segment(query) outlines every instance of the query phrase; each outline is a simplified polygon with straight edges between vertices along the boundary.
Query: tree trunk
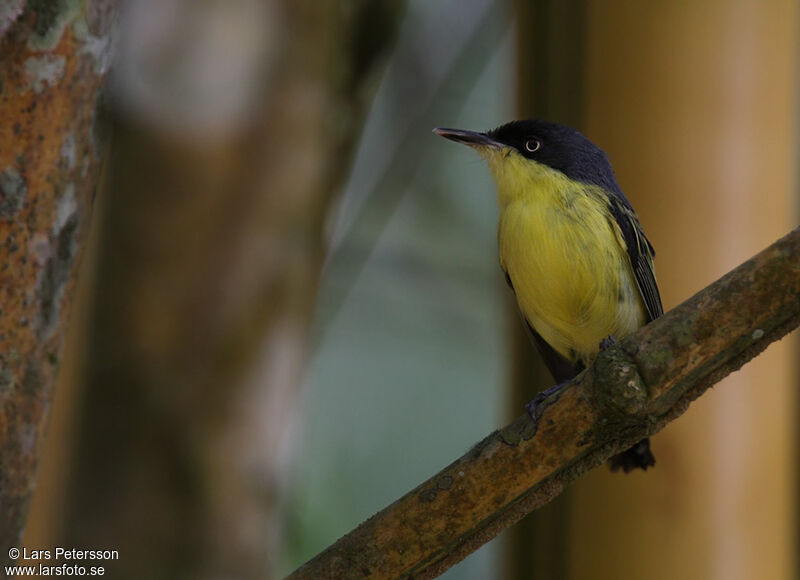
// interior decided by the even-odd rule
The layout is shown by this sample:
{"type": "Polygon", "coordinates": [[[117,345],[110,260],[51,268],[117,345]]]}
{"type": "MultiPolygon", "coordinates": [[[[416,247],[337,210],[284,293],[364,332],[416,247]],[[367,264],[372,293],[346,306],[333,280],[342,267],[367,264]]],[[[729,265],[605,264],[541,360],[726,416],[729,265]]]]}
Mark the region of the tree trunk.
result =
{"type": "Polygon", "coordinates": [[[100,86],[109,62],[114,1],[94,0],[69,2],[16,0],[0,6],[0,203],[0,269],[2,273],[2,300],[0,304],[0,520],[0,553],[6,562],[10,548],[19,545],[26,519],[61,354],[65,326],[68,318],[77,263],[83,247],[98,179],[103,140],[97,105],[100,86]]]}
{"type": "MultiPolygon", "coordinates": [[[[537,0],[533,2],[518,0],[515,4],[517,63],[517,106],[519,118],[541,118],[562,122],[583,130],[584,117],[583,70],[585,65],[584,40],[586,8],[584,0],[537,0]],[[571,38],[570,43],[564,43],[562,38],[571,38]]],[[[567,489],[553,501],[527,516],[504,534],[506,557],[504,561],[504,577],[508,580],[526,580],[534,576],[539,580],[560,579],[565,578],[569,556],[569,524],[572,489],[567,489]]],[[[509,418],[516,417],[537,392],[553,385],[554,381],[526,333],[513,295],[509,293],[509,309],[512,313],[512,361],[510,411],[509,418]]]]}
{"type": "MultiPolygon", "coordinates": [[[[236,26],[254,26],[259,47],[244,49],[252,64],[206,62],[210,74],[225,77],[228,67],[250,67],[241,82],[231,82],[206,102],[193,93],[175,103],[159,101],[161,116],[144,123],[118,110],[115,116],[119,133],[109,167],[109,188],[88,357],[85,420],[68,518],[70,544],[119,548],[121,556],[113,575],[122,578],[268,578],[278,540],[279,500],[290,438],[294,396],[304,359],[306,338],[324,249],[323,227],[330,204],[346,175],[376,72],[398,23],[399,2],[352,2],[346,9],[337,3],[280,1],[255,4],[244,1],[182,5],[204,32],[222,17],[245,16],[236,26]],[[243,106],[247,114],[220,127],[193,113],[249,83],[250,91],[231,106],[243,106]]],[[[181,18],[174,24],[190,44],[193,32],[181,18]]],[[[129,98],[123,78],[121,102],[129,98]]],[[[237,41],[247,35],[237,28],[237,41]]]]}
{"type": "MultiPolygon", "coordinates": [[[[622,187],[634,205],[657,252],[656,271],[666,310],[797,223],[797,136],[798,6],[792,1],[730,3],[716,0],[702,3],[633,4],[621,1],[590,2],[587,47],[587,127],[609,154],[622,187]]],[[[796,427],[796,346],[786,339],[728,379],[682,419],[651,440],[657,466],[646,473],[623,477],[598,470],[574,487],[571,578],[611,579],[630,577],[700,579],[796,578],[796,427]]]]}

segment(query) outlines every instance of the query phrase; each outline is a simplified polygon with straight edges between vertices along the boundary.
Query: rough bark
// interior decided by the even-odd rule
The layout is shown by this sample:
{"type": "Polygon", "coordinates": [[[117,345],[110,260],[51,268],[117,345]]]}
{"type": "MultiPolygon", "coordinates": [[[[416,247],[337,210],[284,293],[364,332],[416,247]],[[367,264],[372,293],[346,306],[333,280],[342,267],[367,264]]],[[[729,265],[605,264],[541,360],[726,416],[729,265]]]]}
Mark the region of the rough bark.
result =
{"type": "Polygon", "coordinates": [[[550,401],[536,430],[527,414],[484,439],[458,460],[368,520],[293,573],[289,578],[431,578],[438,575],[530,512],[552,500],[572,481],[647,435],[651,435],[682,414],[695,398],[800,324],[800,229],[795,230],[659,319],[600,354],[592,366],[576,378],[557,400],[550,401]]]}
{"type": "MultiPolygon", "coordinates": [[[[274,0],[260,5],[265,33],[275,35],[253,83],[256,92],[248,121],[225,133],[193,139],[115,113],[118,131],[109,165],[110,188],[115,193],[107,206],[90,343],[85,416],[68,523],[69,543],[117,548],[122,556],[112,571],[117,578],[268,578],[277,547],[278,510],[283,474],[281,447],[289,429],[324,247],[323,227],[329,206],[346,175],[371,92],[399,21],[400,2],[359,1],[343,3],[274,0]]],[[[186,9],[241,10],[242,3],[211,2],[196,8],[190,1],[186,9]]]]}
{"type": "Polygon", "coordinates": [[[53,0],[5,2],[0,9],[0,240],[0,277],[0,511],[0,552],[5,562],[10,547],[19,545],[35,480],[37,464],[51,401],[74,284],[76,265],[83,246],[97,184],[103,140],[97,113],[99,90],[109,61],[114,0],[53,0]]]}

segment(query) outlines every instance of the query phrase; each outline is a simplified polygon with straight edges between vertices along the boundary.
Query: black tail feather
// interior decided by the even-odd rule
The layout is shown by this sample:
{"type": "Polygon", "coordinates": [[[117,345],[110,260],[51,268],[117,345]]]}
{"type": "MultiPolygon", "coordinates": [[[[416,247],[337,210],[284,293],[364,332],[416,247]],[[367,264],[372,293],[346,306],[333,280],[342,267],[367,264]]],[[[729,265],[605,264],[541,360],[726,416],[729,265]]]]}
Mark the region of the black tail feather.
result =
{"type": "Polygon", "coordinates": [[[648,437],[640,441],[628,450],[613,457],[609,461],[609,466],[612,471],[617,471],[621,469],[623,472],[627,473],[637,468],[644,470],[655,465],[655,458],[650,449],[650,442],[648,437]]]}

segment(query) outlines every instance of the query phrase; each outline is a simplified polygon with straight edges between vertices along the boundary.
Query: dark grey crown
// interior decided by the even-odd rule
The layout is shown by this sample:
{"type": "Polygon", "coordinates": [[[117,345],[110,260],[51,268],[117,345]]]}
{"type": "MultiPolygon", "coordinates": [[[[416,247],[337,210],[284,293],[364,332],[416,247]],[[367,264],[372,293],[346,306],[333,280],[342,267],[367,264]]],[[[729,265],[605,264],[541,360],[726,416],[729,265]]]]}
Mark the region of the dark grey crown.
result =
{"type": "Polygon", "coordinates": [[[622,193],[616,181],[612,167],[605,153],[580,132],[568,126],[552,122],[537,120],[521,120],[508,123],[488,132],[490,137],[515,149],[524,156],[562,172],[569,178],[586,183],[597,185],[622,196],[622,193]],[[541,143],[541,147],[532,153],[527,150],[525,144],[532,139],[538,139],[541,143]]]}

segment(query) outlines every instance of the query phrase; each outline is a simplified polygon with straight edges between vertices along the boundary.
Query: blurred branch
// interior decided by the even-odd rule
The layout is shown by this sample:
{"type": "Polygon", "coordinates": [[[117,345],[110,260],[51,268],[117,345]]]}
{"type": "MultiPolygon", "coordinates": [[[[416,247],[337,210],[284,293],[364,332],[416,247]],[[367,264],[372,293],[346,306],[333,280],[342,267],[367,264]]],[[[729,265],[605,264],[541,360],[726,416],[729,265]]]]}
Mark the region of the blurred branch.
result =
{"type": "Polygon", "coordinates": [[[475,26],[455,60],[422,110],[408,122],[406,133],[400,138],[391,161],[365,199],[341,240],[332,250],[325,267],[339,269],[345,284],[330,289],[319,314],[320,319],[318,333],[313,339],[315,346],[320,344],[331,323],[336,317],[373,251],[382,233],[409,187],[421,162],[430,152],[427,146],[419,147],[418,136],[429,133],[433,126],[443,123],[442,119],[453,119],[459,115],[466,102],[464,95],[468,95],[495,52],[509,23],[508,15],[501,3],[493,3],[475,26]],[[456,103],[444,96],[455,93],[460,96],[456,103]]]}
{"type": "Polygon", "coordinates": [[[800,227],[663,316],[606,351],[555,400],[549,401],[537,433],[527,414],[476,444],[468,453],[365,522],[293,573],[289,578],[397,578],[401,577],[430,578],[437,576],[532,511],[552,500],[570,483],[611,456],[659,430],[683,413],[694,399],[800,324],[800,227]]]}
{"type": "Polygon", "coordinates": [[[113,0],[66,2],[42,0],[35,2],[5,2],[0,9],[0,124],[0,240],[1,287],[0,310],[0,515],[0,552],[5,562],[9,547],[19,544],[35,482],[36,469],[52,397],[73,288],[76,265],[85,241],[103,148],[96,108],[101,83],[110,58],[113,0]]]}

